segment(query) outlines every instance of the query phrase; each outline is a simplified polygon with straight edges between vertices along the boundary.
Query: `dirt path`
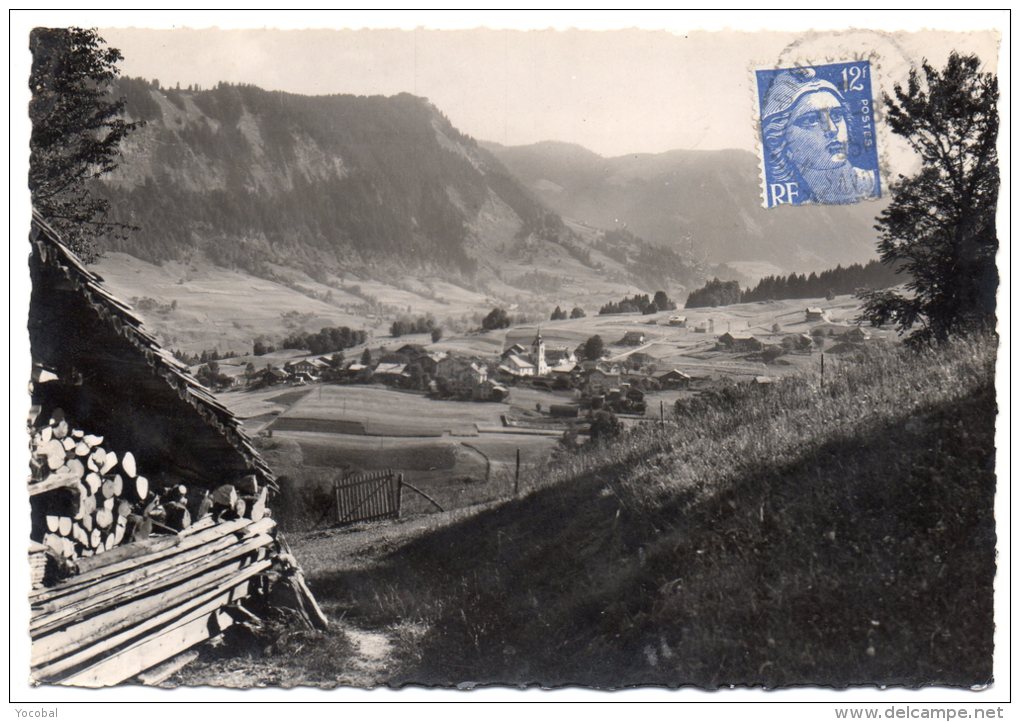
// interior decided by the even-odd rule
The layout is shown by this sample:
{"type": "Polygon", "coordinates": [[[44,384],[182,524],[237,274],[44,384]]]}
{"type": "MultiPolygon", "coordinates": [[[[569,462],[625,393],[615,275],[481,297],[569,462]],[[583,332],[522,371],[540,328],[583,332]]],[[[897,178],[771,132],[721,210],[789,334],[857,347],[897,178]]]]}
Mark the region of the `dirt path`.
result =
{"type": "Polygon", "coordinates": [[[339,622],[333,632],[344,634],[353,647],[352,653],[347,662],[347,671],[336,680],[339,685],[369,688],[384,685],[392,668],[393,641],[385,632],[360,629],[344,622],[339,622]]]}
{"type": "MultiPolygon", "coordinates": [[[[399,649],[423,631],[412,624],[366,628],[347,618],[348,608],[324,595],[319,600],[330,622],[330,629],[324,633],[308,633],[295,628],[273,643],[267,638],[249,640],[249,644],[227,647],[208,645],[201,649],[199,658],[163,682],[163,687],[194,686],[221,686],[234,688],[311,686],[330,689],[340,686],[371,688],[385,685],[397,673],[399,649]]],[[[440,513],[419,515],[392,522],[376,522],[288,535],[288,540],[314,591],[321,578],[340,572],[370,572],[393,552],[415,539],[491,506],[487,504],[440,513]]]]}

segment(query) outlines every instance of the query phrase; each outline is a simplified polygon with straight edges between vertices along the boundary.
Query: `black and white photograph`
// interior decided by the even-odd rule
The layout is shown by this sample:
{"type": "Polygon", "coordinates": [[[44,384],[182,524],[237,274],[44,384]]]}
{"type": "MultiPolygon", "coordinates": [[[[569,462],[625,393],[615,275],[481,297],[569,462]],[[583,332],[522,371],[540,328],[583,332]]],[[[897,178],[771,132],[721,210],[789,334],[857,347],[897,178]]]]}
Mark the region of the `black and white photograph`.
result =
{"type": "Polygon", "coordinates": [[[14,12],[11,28],[11,696],[41,715],[65,702],[291,701],[518,701],[811,702],[783,719],[941,716],[928,703],[973,709],[970,718],[1001,718],[1009,693],[1008,12],[759,12],[738,23],[733,13],[374,12],[14,12]]]}

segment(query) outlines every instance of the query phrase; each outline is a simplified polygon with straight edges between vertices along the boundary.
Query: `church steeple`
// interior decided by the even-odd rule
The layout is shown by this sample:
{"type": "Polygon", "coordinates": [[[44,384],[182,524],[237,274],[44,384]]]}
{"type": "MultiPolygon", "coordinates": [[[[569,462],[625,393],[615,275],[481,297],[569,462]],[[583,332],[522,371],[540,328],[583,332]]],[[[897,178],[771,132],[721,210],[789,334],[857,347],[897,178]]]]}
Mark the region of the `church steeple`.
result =
{"type": "Polygon", "coordinates": [[[539,327],[537,330],[536,335],[532,343],[532,349],[531,358],[532,362],[536,367],[536,374],[540,376],[548,374],[548,368],[545,356],[545,344],[539,327]]]}

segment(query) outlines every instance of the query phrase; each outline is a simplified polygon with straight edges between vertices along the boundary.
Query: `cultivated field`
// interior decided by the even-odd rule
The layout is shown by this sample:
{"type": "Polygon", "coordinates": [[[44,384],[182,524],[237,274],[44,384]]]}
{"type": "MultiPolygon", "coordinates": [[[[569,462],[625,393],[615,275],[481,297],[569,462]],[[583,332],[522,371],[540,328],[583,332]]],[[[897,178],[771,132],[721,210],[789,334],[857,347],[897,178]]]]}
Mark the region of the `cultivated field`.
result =
{"type": "MultiPolygon", "coordinates": [[[[528,410],[509,404],[431,400],[423,395],[376,385],[341,385],[319,384],[307,387],[276,387],[254,391],[229,391],[218,397],[243,419],[249,433],[272,432],[271,446],[286,445],[290,453],[279,455],[274,466],[277,473],[293,477],[299,485],[323,495],[332,479],[360,471],[391,469],[435,499],[445,510],[496,499],[512,492],[518,449],[523,472],[548,463],[558,445],[559,432],[535,433],[503,427],[503,414],[528,415],[528,410]]],[[[521,400],[533,410],[537,399],[547,406],[560,398],[555,393],[526,389],[521,400]]],[[[430,503],[410,492],[404,495],[404,513],[431,511],[430,503]]]]}
{"type": "MultiPolygon", "coordinates": [[[[512,488],[518,450],[523,471],[545,466],[557,451],[559,438],[568,423],[548,416],[550,405],[578,403],[579,391],[553,391],[522,385],[513,387],[506,403],[467,402],[431,399],[422,394],[378,385],[313,384],[307,387],[275,387],[252,392],[232,390],[219,396],[243,420],[250,433],[272,432],[274,440],[289,443],[294,452],[280,472],[316,485],[344,473],[391,468],[450,508],[505,496],[512,488]]],[[[543,323],[540,328],[548,347],[575,347],[596,333],[605,340],[609,361],[621,363],[638,351],[661,371],[677,368],[700,380],[698,387],[722,378],[743,382],[757,376],[782,377],[819,367],[819,350],[787,354],[768,365],[756,354],[738,354],[715,350],[717,337],[728,330],[749,332],[768,343],[779,343],[785,335],[807,333],[818,326],[837,335],[851,327],[858,310],[856,299],[847,296],[828,301],[816,299],[744,304],[719,308],[682,310],[649,315],[631,314],[598,316],[543,323]],[[807,323],[804,308],[817,305],[828,310],[830,322],[807,323]],[[621,345],[623,335],[634,330],[646,335],[640,346],[621,345]],[[687,316],[688,328],[668,326],[668,318],[676,313],[687,316]],[[693,326],[711,319],[715,333],[696,333],[693,326]]],[[[524,326],[450,337],[433,344],[424,334],[397,338],[379,335],[365,345],[377,355],[382,347],[393,350],[404,343],[419,343],[430,349],[477,357],[495,365],[501,350],[514,342],[529,346],[538,326],[524,326]]],[[[308,356],[300,351],[284,350],[258,357],[247,356],[220,362],[222,372],[240,375],[249,360],[259,368],[308,356]]],[[[645,419],[651,421],[670,416],[678,398],[691,396],[695,391],[665,390],[647,392],[645,419]]],[[[416,499],[405,499],[409,509],[428,510],[429,504],[416,499]]],[[[873,332],[872,345],[888,339],[889,332],[873,332]]],[[[828,363],[834,371],[841,361],[829,353],[828,363]]],[[[348,358],[360,356],[360,347],[345,351],[348,358]]],[[[635,424],[635,418],[627,416],[624,423],[635,424]]]]}

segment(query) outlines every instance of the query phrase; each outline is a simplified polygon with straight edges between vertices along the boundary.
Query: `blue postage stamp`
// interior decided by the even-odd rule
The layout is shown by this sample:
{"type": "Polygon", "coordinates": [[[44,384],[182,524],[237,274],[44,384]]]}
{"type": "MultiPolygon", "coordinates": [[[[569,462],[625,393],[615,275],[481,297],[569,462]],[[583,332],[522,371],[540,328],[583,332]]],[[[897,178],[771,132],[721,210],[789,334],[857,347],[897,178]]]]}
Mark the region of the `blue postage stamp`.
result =
{"type": "Polygon", "coordinates": [[[765,206],[816,204],[849,204],[880,197],[881,185],[874,119],[870,62],[864,60],[815,66],[755,71],[763,160],[763,197],[765,206]]]}

